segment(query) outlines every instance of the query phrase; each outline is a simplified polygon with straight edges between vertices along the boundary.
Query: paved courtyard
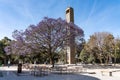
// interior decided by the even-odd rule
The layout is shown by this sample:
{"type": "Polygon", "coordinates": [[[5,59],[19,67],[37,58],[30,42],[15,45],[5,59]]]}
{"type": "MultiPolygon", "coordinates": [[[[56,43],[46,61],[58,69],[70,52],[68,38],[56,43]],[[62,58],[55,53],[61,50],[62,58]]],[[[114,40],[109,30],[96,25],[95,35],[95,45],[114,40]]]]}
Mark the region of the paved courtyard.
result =
{"type": "Polygon", "coordinates": [[[12,66],[12,67],[7,68],[9,67],[0,67],[0,72],[2,72],[3,76],[0,77],[0,80],[120,80],[120,75],[119,77],[120,72],[117,72],[113,73],[113,76],[110,76],[106,75],[102,76],[99,70],[87,70],[90,71],[96,71],[96,74],[80,73],[82,74],[50,74],[47,76],[37,77],[29,74],[29,72],[25,75],[19,75],[19,76],[16,74],[17,68],[16,66],[12,66]]]}

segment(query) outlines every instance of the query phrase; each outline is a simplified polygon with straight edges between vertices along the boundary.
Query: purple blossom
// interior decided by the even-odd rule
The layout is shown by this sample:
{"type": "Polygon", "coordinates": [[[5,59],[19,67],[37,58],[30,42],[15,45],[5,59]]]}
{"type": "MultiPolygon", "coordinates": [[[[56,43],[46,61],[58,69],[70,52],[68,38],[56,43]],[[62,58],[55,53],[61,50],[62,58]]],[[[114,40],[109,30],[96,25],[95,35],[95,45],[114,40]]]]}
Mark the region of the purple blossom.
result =
{"type": "Polygon", "coordinates": [[[56,53],[62,49],[63,49],[66,44],[66,41],[70,40],[70,37],[71,39],[74,35],[74,37],[78,37],[79,36],[80,38],[84,36],[83,31],[83,30],[76,25],[72,23],[68,23],[64,20],[63,20],[60,18],[56,19],[50,18],[45,17],[43,20],[36,25],[30,25],[25,31],[21,31],[15,30],[13,33],[13,38],[16,40],[12,42],[11,43],[9,47],[4,48],[6,49],[4,50],[9,53],[8,54],[12,53],[13,54],[24,55],[36,53],[41,53],[45,51],[46,51],[46,55],[51,57],[49,58],[55,58],[52,56],[50,55],[54,55],[54,53],[56,53]],[[9,49],[10,46],[10,50],[9,49]]]}

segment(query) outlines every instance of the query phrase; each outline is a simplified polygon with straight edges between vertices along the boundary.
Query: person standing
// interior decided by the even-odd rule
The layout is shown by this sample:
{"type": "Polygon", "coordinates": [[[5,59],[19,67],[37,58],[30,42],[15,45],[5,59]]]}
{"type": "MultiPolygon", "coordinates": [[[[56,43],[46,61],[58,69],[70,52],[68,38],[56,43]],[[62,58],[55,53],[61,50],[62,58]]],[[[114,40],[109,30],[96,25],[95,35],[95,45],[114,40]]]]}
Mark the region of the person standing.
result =
{"type": "Polygon", "coordinates": [[[8,60],[8,69],[10,66],[10,60],[8,60]]]}

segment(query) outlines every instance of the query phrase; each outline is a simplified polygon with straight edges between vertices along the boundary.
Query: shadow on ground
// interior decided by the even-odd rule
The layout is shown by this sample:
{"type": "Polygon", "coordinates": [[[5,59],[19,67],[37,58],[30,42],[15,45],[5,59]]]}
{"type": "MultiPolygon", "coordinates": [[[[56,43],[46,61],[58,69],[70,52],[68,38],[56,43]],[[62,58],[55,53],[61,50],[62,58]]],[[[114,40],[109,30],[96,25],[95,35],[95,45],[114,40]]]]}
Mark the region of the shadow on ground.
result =
{"type": "Polygon", "coordinates": [[[94,77],[88,76],[81,74],[53,74],[51,73],[46,76],[36,76],[30,75],[30,72],[25,71],[27,72],[24,71],[23,73],[19,74],[17,74],[17,71],[9,71],[1,70],[0,73],[0,80],[101,80],[99,79],[94,77]]]}

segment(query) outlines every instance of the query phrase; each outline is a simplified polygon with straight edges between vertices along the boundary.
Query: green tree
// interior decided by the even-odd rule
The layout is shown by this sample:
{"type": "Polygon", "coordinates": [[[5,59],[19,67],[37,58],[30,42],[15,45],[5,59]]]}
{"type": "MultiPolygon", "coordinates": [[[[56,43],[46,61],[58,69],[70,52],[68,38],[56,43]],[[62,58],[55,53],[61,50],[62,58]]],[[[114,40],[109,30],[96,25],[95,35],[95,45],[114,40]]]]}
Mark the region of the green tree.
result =
{"type": "Polygon", "coordinates": [[[119,37],[115,39],[114,42],[114,48],[113,52],[114,56],[114,63],[116,63],[120,62],[119,58],[120,60],[120,38],[119,37]]]}
{"type": "Polygon", "coordinates": [[[5,53],[4,48],[10,44],[11,41],[12,40],[7,37],[4,37],[4,38],[0,40],[0,58],[2,62],[3,63],[4,62],[5,64],[8,57],[5,53]]]}
{"type": "Polygon", "coordinates": [[[96,61],[97,59],[101,62],[99,63],[106,63],[107,64],[111,61],[112,61],[114,46],[114,38],[112,34],[107,32],[98,32],[94,33],[91,37],[90,35],[90,38],[86,44],[86,47],[84,47],[87,52],[88,54],[89,52],[89,58],[88,56],[89,60],[87,61],[91,62],[91,60],[92,60],[96,61]]]}

